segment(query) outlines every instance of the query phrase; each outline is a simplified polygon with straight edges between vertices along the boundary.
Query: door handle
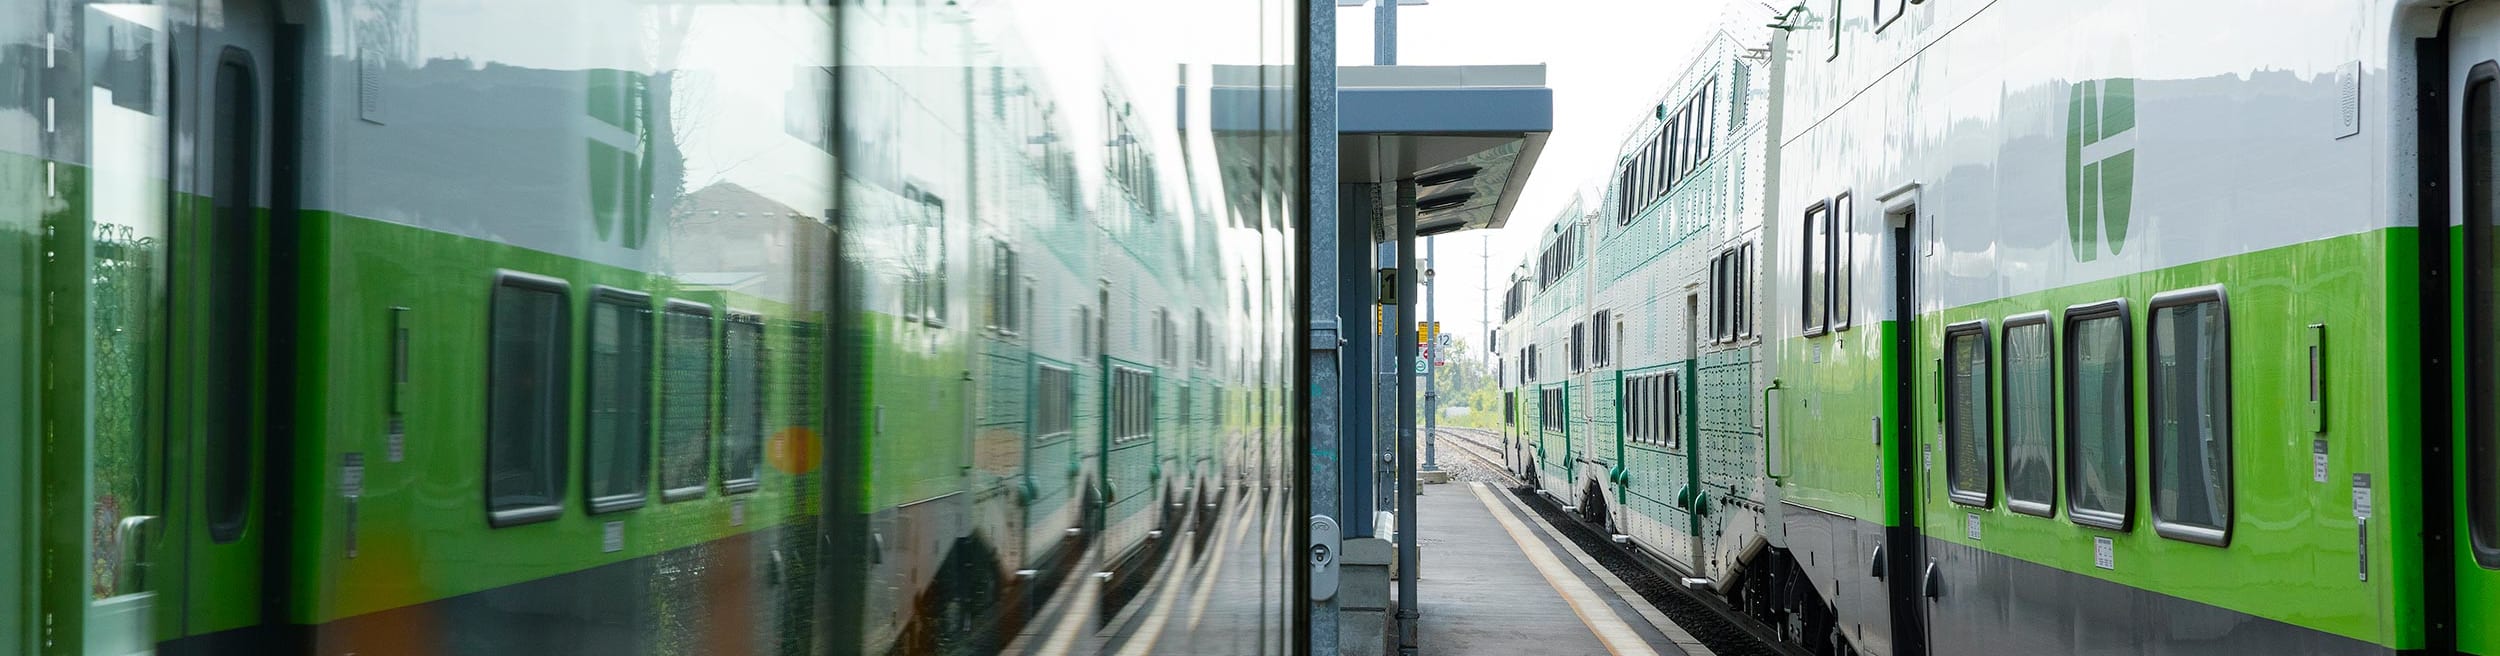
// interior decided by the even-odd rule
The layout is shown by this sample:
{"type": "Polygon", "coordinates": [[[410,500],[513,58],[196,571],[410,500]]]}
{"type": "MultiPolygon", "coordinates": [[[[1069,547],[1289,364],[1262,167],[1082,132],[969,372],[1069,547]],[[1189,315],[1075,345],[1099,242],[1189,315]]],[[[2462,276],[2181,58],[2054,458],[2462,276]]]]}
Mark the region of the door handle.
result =
{"type": "MultiPolygon", "coordinates": [[[[1784,457],[1774,457],[1773,436],[1776,429],[1784,426],[1776,423],[1773,415],[1778,411],[1776,406],[1772,404],[1772,392],[1785,389],[1781,380],[1775,379],[1762,391],[1765,425],[1761,433],[1763,441],[1764,474],[1776,483],[1786,477],[1784,457]]],[[[1777,441],[1784,448],[1785,439],[1777,441]]]]}
{"type": "Polygon", "coordinates": [[[1935,561],[1929,559],[1924,570],[1921,587],[1923,596],[1931,599],[1940,598],[1940,568],[1935,561]]]}
{"type": "Polygon", "coordinates": [[[116,590],[136,590],[141,583],[140,575],[144,565],[142,559],[146,552],[138,543],[146,526],[159,518],[154,515],[136,515],[121,519],[116,525],[115,532],[117,562],[114,573],[116,590]]]}
{"type": "Polygon", "coordinates": [[[1880,545],[1873,549],[1871,557],[1871,568],[1870,575],[1877,580],[1885,579],[1886,568],[1885,563],[1885,548],[1880,545]]]}

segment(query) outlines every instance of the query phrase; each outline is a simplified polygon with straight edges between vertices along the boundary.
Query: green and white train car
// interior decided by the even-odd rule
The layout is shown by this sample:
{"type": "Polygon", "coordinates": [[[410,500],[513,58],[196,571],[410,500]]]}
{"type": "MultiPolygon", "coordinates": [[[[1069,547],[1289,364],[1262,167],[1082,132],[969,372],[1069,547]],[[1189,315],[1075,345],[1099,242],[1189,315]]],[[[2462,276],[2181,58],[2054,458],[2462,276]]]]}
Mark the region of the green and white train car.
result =
{"type": "Polygon", "coordinates": [[[2488,2],[2200,3],[1811,3],[1782,19],[1777,207],[1769,216],[1771,395],[1783,541],[1813,589],[1807,638],[1821,651],[1875,653],[2498,653],[2500,502],[2500,430],[2491,418],[2493,140],[2492,76],[2500,71],[2500,9],[2488,2]]]}
{"type": "MultiPolygon", "coordinates": [[[[1270,652],[1293,626],[1280,610],[1209,603],[1292,588],[1258,560],[1286,552],[1291,399],[1267,388],[1290,370],[1290,228],[1281,162],[1240,185],[1213,169],[1208,76],[1149,80],[1183,103],[1127,102],[1101,51],[1017,39],[1032,29],[1014,3],[558,2],[120,2],[0,0],[0,316],[0,490],[0,590],[0,653],[712,654],[982,654],[1003,652],[1038,621],[1070,639],[1056,649],[1270,652]],[[1105,625],[1150,584],[1196,592],[1187,626],[1105,625]],[[1229,214],[1169,201],[1156,187],[1189,188],[1229,214]],[[1196,552],[1235,555],[1184,562],[1170,544],[1194,527],[1196,552]]],[[[1183,48],[1130,54],[1204,71],[1208,60],[1284,64],[1292,42],[1228,31],[1183,48]]],[[[1271,2],[1207,7],[1231,22],[1291,22],[1293,7],[1271,2]]],[[[1282,157],[1284,134],[1226,135],[1282,157]]]]}

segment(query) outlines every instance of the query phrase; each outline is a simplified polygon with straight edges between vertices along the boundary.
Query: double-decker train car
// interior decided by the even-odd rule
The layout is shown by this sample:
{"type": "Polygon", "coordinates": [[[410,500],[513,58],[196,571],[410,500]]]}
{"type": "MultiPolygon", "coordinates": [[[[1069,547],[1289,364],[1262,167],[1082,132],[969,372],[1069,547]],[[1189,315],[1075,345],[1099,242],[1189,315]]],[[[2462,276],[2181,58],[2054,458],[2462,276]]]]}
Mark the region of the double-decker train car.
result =
{"type": "MultiPolygon", "coordinates": [[[[1758,155],[1717,159],[1730,176],[1759,172],[1760,192],[1727,187],[1736,205],[1708,263],[1608,269],[1611,230],[1648,219],[1647,209],[1587,219],[1592,259],[1539,259],[1532,281],[1595,266],[1584,311],[1536,314],[1504,335],[1539,334],[1539,349],[1569,348],[1573,324],[1598,344],[1564,371],[1510,378],[1526,440],[1579,437],[1581,453],[1528,466],[1537,486],[1680,573],[1703,572],[1722,597],[1812,653],[2500,653],[2500,635],[2480,621],[2496,604],[2500,422],[2492,412],[2493,256],[2500,9],[2486,2],[2356,2],[2298,9],[2241,3],[1809,2],[1783,13],[1735,67],[1759,89],[1721,101],[1761,129],[1758,155]],[[1685,388],[1660,403],[1673,439],[1735,444],[1752,430],[1767,450],[1727,454],[1759,493],[1738,504],[1701,471],[1693,495],[1646,507],[1638,438],[1625,440],[1610,480],[1559,467],[1597,467],[1608,435],[1647,436],[1638,375],[1685,388]],[[1641,535],[1660,508],[1759,518],[1760,547],[1698,549],[1686,563],[1641,535]],[[1665,302],[1696,328],[1651,334],[1621,307],[1665,302]],[[1621,367],[1614,390],[1577,368],[1621,367]],[[1711,376],[1748,361],[1752,375],[1711,376]],[[1721,318],[1720,289],[1740,300],[1721,318]]],[[[1612,188],[1640,188],[1641,140],[1612,188]]]]}
{"type": "Polygon", "coordinates": [[[1746,581],[1744,566],[1768,554],[1760,422],[1753,392],[1767,378],[1760,363],[1756,269],[1767,185],[1765,107],[1771,88],[1761,51],[1762,30],[1731,27],[1713,33],[1627,139],[1598,208],[1569,208],[1542,234],[1541,248],[1515,284],[1502,333],[1522,343],[1503,354],[1508,396],[1515,405],[1511,433],[1528,455],[1522,477],[1562,507],[1619,536],[1633,551],[1695,585],[1731,592],[1746,581]]]}
{"type": "Polygon", "coordinates": [[[2115,2],[2086,7],[2046,3],[1807,5],[1787,19],[1785,126],[1775,244],[1779,440],[1788,459],[1786,541],[1830,612],[1830,649],[1880,653],[2081,652],[2385,653],[2407,651],[2493,653],[2483,544],[2486,436],[2474,427],[2476,364],[2451,359],[2477,353],[2477,239],[2487,117],[2475,106],[2489,4],[2357,2],[2295,13],[2254,5],[2115,2]],[[2202,22],[2250,11],[2270,16],[2263,28],[2202,22]]]}
{"type": "Polygon", "coordinates": [[[0,651],[11,653],[712,654],[982,654],[1021,651],[1278,652],[1293,621],[1257,598],[1292,586],[1271,562],[1290,537],[1289,396],[1264,389],[1290,370],[1291,265],[1289,129],[1216,134],[1211,63],[1270,73],[1233,94],[1279,104],[1293,41],[1236,26],[1293,22],[1298,8],[1276,1],[1129,12],[1122,4],[689,2],[121,2],[0,0],[0,309],[0,490],[0,581],[0,651]],[[1138,26],[1209,30],[1197,42],[1094,47],[1024,38],[1066,15],[1118,15],[1138,26]]]}

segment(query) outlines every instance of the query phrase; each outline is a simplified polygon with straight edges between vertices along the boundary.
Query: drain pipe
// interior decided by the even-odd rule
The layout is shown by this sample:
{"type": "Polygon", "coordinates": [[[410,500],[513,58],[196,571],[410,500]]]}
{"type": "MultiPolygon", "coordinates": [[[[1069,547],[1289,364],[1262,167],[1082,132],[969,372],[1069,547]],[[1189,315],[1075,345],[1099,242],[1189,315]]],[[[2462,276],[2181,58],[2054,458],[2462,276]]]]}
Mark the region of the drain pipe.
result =
{"type": "Polygon", "coordinates": [[[1398,421],[1397,472],[1399,503],[1398,522],[1399,642],[1401,656],[1417,656],[1419,624],[1417,522],[1417,409],[1415,364],[1419,356],[1416,316],[1408,311],[1418,296],[1416,258],[1417,185],[1412,178],[1397,180],[1397,235],[1399,323],[1398,327],[1397,392],[1398,421]]]}

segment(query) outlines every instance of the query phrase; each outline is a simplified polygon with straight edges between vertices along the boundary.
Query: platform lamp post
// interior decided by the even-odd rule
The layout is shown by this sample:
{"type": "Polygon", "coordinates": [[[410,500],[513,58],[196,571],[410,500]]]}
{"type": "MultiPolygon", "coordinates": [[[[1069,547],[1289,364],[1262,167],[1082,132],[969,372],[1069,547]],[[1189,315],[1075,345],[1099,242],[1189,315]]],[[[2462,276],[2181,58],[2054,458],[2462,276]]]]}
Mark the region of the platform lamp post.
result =
{"type": "Polygon", "coordinates": [[[1423,277],[1425,313],[1425,321],[1432,329],[1421,349],[1421,362],[1419,366],[1424,373],[1424,423],[1425,458],[1421,467],[1422,471],[1440,471],[1437,462],[1437,418],[1440,410],[1437,383],[1438,355],[1441,345],[1441,335],[1437,322],[1437,302],[1435,294],[1435,280],[1436,240],[1432,237],[1425,237],[1426,246],[1423,277]]]}

